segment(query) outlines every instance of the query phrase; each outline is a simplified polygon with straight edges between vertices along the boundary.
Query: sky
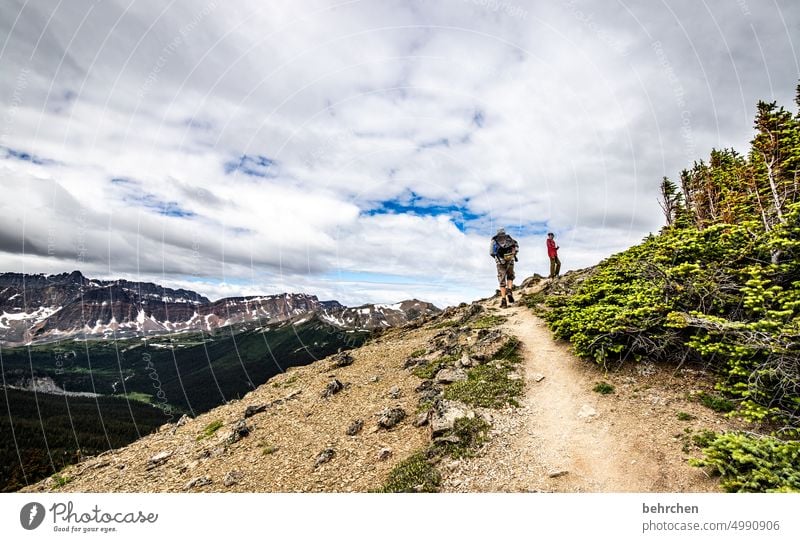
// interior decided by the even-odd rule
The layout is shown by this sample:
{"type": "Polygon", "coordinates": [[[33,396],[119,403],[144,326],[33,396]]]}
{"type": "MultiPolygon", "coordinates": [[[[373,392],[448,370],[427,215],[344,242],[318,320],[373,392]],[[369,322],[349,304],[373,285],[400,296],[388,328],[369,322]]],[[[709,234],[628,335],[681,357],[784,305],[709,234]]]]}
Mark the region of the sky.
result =
{"type": "Polygon", "coordinates": [[[304,292],[351,305],[419,298],[443,307],[492,295],[496,287],[494,264],[488,253],[489,238],[502,226],[520,242],[518,278],[547,273],[546,232],[555,232],[564,271],[592,265],[658,231],[664,222],[656,198],[661,177],[673,177],[714,148],[748,149],[757,100],[775,101],[791,109],[800,72],[800,4],[793,0],[622,0],[594,1],[408,0],[298,1],[4,0],[0,12],[0,272],[57,273],[78,269],[94,278],[127,278],[192,289],[213,299],[234,295],[304,292]]]}

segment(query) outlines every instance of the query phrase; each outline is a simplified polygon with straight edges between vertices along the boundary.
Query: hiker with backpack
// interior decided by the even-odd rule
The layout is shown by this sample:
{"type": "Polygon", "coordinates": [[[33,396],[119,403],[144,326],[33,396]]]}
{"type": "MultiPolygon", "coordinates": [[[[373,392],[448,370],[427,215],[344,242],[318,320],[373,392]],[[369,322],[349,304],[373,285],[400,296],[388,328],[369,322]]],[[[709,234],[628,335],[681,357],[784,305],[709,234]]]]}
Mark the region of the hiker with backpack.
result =
{"type": "Polygon", "coordinates": [[[511,292],[513,288],[513,281],[515,277],[514,270],[514,263],[518,260],[517,255],[519,248],[517,241],[505,232],[504,227],[497,230],[496,235],[492,237],[490,245],[490,254],[496,262],[497,266],[497,275],[500,287],[501,301],[500,307],[504,308],[515,301],[511,292]]]}

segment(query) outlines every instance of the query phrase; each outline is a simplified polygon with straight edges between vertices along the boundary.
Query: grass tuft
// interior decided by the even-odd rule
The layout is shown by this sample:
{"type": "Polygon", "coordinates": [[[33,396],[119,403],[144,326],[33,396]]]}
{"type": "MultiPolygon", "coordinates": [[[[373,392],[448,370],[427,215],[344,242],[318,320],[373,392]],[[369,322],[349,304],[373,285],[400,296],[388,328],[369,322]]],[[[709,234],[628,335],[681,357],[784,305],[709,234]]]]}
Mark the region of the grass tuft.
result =
{"type": "Polygon", "coordinates": [[[386,483],[380,488],[379,492],[388,493],[437,492],[441,482],[441,476],[434,466],[429,462],[424,452],[418,452],[396,465],[389,474],[386,483]]]}

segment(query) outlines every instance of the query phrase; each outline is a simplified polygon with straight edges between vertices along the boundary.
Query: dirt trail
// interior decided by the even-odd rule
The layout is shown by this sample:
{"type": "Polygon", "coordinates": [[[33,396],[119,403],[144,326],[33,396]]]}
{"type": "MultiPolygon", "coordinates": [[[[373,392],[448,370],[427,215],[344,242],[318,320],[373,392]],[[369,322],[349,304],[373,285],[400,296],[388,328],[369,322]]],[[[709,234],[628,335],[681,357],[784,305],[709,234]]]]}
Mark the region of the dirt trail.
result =
{"type": "Polygon", "coordinates": [[[654,492],[718,491],[716,484],[697,469],[688,466],[684,446],[690,432],[722,423],[715,415],[698,409],[698,405],[685,399],[687,387],[695,384],[684,375],[638,375],[632,370],[625,374],[604,375],[597,367],[573,356],[565,345],[556,342],[542,320],[525,307],[516,306],[501,310],[508,319],[502,326],[506,332],[519,338],[523,344],[525,394],[519,408],[487,413],[494,427],[491,442],[478,457],[446,466],[445,491],[654,492]],[[615,383],[615,394],[600,395],[592,389],[599,379],[615,383]],[[675,416],[678,411],[696,412],[695,423],[679,422],[675,416]]]}

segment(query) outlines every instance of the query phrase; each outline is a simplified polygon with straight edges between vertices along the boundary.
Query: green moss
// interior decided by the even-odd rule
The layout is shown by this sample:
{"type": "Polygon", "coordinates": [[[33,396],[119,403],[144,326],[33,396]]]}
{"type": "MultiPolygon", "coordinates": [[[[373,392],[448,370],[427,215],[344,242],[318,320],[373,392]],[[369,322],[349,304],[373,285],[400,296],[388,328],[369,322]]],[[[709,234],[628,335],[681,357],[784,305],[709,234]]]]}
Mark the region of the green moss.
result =
{"type": "Polygon", "coordinates": [[[523,383],[521,379],[509,379],[511,369],[505,366],[496,366],[492,364],[486,364],[472,368],[467,373],[467,380],[453,383],[445,388],[444,395],[445,399],[460,401],[468,405],[491,408],[499,408],[509,404],[513,406],[518,406],[517,398],[521,396],[523,391],[523,383]]]}
{"type": "Polygon", "coordinates": [[[488,440],[488,435],[491,425],[479,415],[472,418],[460,418],[455,421],[454,428],[443,436],[448,437],[457,437],[459,442],[449,442],[443,441],[435,442],[433,446],[436,453],[439,453],[456,459],[474,456],[476,451],[488,440]]]}
{"type": "Polygon", "coordinates": [[[458,320],[446,320],[441,322],[440,322],[430,326],[430,329],[440,329],[454,327],[458,327],[460,324],[458,320]]]}
{"type": "Polygon", "coordinates": [[[389,474],[385,483],[379,491],[387,493],[437,492],[441,482],[441,476],[434,466],[430,463],[424,452],[418,452],[394,467],[389,474]]]}
{"type": "Polygon", "coordinates": [[[199,441],[209,437],[213,435],[225,424],[220,420],[215,420],[205,426],[202,432],[195,440],[199,441]]]}
{"type": "Polygon", "coordinates": [[[426,354],[427,353],[427,349],[425,348],[421,348],[414,351],[410,354],[410,357],[414,358],[422,356],[426,354]]]}
{"type": "Polygon", "coordinates": [[[500,325],[507,321],[507,317],[503,316],[495,315],[485,315],[471,323],[470,326],[473,329],[485,329],[495,327],[500,325]]]}
{"type": "Polygon", "coordinates": [[[516,338],[512,336],[504,345],[493,358],[495,360],[501,360],[513,364],[518,364],[523,360],[520,352],[521,342],[516,338]]]}
{"type": "Polygon", "coordinates": [[[456,355],[450,355],[448,356],[442,356],[434,360],[416,366],[412,371],[413,374],[419,378],[426,380],[434,378],[437,373],[443,368],[454,362],[456,360],[460,357],[456,355]]]}
{"type": "Polygon", "coordinates": [[[676,414],[678,420],[683,421],[691,421],[697,418],[696,417],[696,416],[686,412],[681,411],[676,414]]]}
{"type": "Polygon", "coordinates": [[[615,389],[614,386],[604,381],[598,381],[592,390],[596,392],[604,395],[608,394],[613,394],[615,389]]]}

